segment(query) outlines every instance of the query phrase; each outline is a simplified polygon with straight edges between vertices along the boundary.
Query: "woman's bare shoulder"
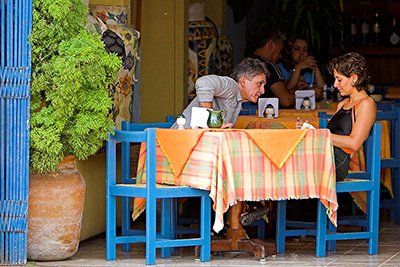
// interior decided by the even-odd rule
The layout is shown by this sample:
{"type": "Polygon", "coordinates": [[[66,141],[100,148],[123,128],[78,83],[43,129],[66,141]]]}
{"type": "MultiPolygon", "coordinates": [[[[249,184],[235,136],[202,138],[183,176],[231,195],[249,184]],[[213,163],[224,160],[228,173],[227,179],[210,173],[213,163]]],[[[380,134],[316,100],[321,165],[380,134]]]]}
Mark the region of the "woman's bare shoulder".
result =
{"type": "Polygon", "coordinates": [[[361,108],[363,107],[371,109],[376,111],[376,103],[374,99],[370,97],[366,97],[364,100],[360,101],[359,106],[361,108]]]}
{"type": "Polygon", "coordinates": [[[356,111],[356,115],[357,117],[361,116],[366,117],[375,118],[376,114],[377,106],[376,108],[376,103],[371,97],[367,97],[358,104],[355,111],[356,111]]]}
{"type": "Polygon", "coordinates": [[[337,111],[341,109],[348,101],[348,98],[345,99],[341,101],[337,104],[337,111]]]}

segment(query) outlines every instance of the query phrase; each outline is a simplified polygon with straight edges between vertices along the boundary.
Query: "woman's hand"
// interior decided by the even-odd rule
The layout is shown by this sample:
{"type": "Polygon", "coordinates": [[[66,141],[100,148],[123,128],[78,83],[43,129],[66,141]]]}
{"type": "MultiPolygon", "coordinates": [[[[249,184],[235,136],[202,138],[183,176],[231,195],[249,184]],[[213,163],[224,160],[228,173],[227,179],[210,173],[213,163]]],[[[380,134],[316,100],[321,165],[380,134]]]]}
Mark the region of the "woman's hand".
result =
{"type": "Polygon", "coordinates": [[[306,89],[307,89],[309,85],[306,81],[302,80],[299,80],[297,84],[297,89],[301,90],[306,89]]]}
{"type": "Polygon", "coordinates": [[[313,56],[310,56],[303,58],[297,63],[295,68],[301,70],[309,68],[314,69],[318,67],[317,62],[313,56]]]}
{"type": "Polygon", "coordinates": [[[297,119],[295,123],[295,128],[297,129],[301,129],[302,126],[304,122],[308,123],[308,120],[304,121],[299,117],[297,117],[297,119]]]}

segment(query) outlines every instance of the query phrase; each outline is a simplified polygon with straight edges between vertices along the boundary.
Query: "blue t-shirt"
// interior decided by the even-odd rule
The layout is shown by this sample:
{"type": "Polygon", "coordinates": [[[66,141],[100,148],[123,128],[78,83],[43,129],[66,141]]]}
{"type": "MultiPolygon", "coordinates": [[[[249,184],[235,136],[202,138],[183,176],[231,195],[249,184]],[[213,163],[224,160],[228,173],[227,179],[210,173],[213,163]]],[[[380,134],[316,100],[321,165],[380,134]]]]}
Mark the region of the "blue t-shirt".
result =
{"type": "MultiPolygon", "coordinates": [[[[282,74],[285,80],[285,82],[288,82],[290,80],[292,73],[292,69],[288,70],[284,67],[283,63],[279,63],[278,66],[281,71],[282,74]]],[[[305,72],[301,74],[303,74],[303,80],[309,84],[315,82],[312,75],[312,72],[308,71],[305,72]]]]}

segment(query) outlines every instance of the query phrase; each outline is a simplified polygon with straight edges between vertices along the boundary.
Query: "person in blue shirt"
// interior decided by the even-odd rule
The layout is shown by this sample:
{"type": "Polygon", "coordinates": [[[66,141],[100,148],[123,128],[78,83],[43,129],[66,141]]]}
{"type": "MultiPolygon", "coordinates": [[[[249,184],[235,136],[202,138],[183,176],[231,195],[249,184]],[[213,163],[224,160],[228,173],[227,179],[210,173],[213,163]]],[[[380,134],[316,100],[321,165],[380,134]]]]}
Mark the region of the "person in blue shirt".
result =
{"type": "Polygon", "coordinates": [[[288,89],[292,92],[305,89],[316,89],[317,97],[319,97],[322,93],[322,89],[325,84],[321,73],[319,69],[317,60],[311,54],[311,49],[309,41],[303,35],[295,35],[287,41],[282,62],[277,65],[279,67],[284,77],[288,89]]]}

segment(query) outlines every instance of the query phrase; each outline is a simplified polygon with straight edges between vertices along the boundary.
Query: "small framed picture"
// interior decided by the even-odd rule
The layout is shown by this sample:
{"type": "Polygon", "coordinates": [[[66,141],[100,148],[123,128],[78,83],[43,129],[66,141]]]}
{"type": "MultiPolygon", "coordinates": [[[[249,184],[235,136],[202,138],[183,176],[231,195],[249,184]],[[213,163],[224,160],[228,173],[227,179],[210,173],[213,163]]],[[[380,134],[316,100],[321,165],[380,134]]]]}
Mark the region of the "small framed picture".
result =
{"type": "Polygon", "coordinates": [[[295,100],[296,100],[295,104],[295,108],[298,110],[315,110],[316,106],[315,95],[315,91],[311,89],[309,90],[299,90],[295,91],[295,100]]]}
{"type": "Polygon", "coordinates": [[[258,109],[259,117],[272,118],[277,118],[279,114],[279,99],[277,98],[259,98],[258,101],[258,109]]]}

